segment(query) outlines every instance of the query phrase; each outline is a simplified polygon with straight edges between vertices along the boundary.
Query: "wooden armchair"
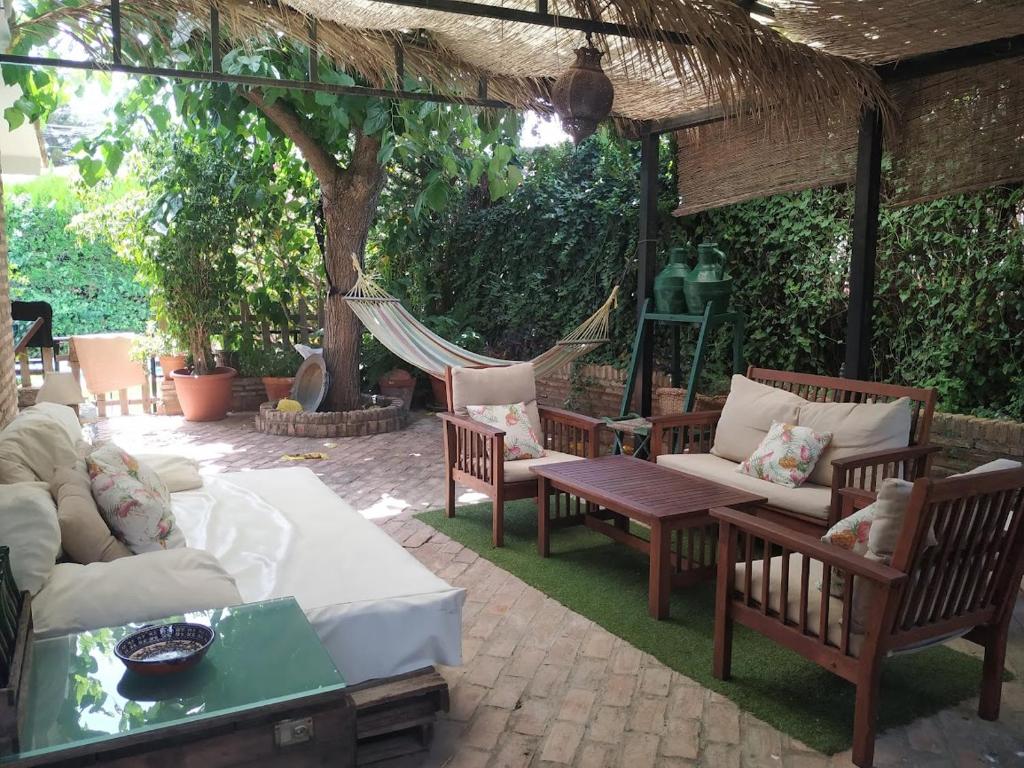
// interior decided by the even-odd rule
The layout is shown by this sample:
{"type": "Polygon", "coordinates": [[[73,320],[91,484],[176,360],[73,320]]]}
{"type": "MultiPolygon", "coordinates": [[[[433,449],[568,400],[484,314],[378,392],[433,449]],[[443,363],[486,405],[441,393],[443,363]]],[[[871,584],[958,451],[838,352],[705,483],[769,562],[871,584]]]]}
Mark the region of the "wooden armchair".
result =
{"type": "Polygon", "coordinates": [[[495,547],[503,546],[503,514],[505,501],[537,497],[538,479],[528,468],[539,463],[551,463],[598,456],[600,420],[560,409],[537,405],[533,365],[523,363],[504,367],[446,369],[448,413],[440,414],[444,424],[446,511],[448,517],[455,517],[455,487],[458,483],[489,496],[493,504],[492,538],[495,547]],[[501,405],[523,401],[547,454],[541,459],[504,461],[504,431],[469,418],[466,414],[466,405],[501,405]]]}
{"type": "Polygon", "coordinates": [[[729,679],[733,625],[737,621],[857,685],[852,762],[862,767],[872,765],[882,661],[888,656],[962,635],[985,648],[979,714],[984,720],[998,718],[1008,629],[1024,568],[1024,467],[937,480],[916,480],[890,566],[756,517],[727,509],[711,510],[720,525],[716,607],[714,676],[729,679]],[[830,583],[843,574],[842,599],[830,596],[830,583]],[[928,532],[932,531],[938,544],[928,545],[928,532]]]}
{"type": "MultiPolygon", "coordinates": [[[[746,376],[757,382],[785,390],[812,402],[862,403],[869,402],[889,402],[902,397],[909,398],[912,406],[911,425],[908,447],[899,449],[866,453],[832,461],[831,500],[826,517],[820,518],[770,503],[755,511],[758,515],[809,534],[822,533],[841,518],[843,501],[839,491],[846,488],[857,488],[867,492],[863,498],[870,502],[882,480],[888,477],[900,477],[912,481],[928,474],[931,458],[941,447],[927,444],[936,400],[935,390],[750,367],[746,376]]],[[[710,453],[722,411],[697,411],[653,417],[650,456],[652,461],[665,454],[694,453],[710,453]]]]}

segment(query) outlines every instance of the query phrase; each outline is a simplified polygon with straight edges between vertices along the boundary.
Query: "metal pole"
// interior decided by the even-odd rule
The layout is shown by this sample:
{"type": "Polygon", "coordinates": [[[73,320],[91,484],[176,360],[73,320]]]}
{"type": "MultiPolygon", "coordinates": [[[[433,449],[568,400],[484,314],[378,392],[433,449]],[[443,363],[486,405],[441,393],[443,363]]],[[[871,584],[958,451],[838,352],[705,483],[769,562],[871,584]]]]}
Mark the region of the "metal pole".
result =
{"type": "Polygon", "coordinates": [[[219,17],[219,10],[215,7],[211,7],[210,18],[211,45],[212,61],[212,72],[217,73],[221,72],[220,30],[219,17]]]}
{"type": "Polygon", "coordinates": [[[657,215],[659,152],[659,134],[648,134],[641,137],[641,151],[637,287],[638,323],[643,325],[640,356],[640,413],[644,416],[652,415],[653,366],[653,325],[644,321],[641,309],[649,298],[653,297],[653,289],[657,243],[657,215]]]}
{"type": "Polygon", "coordinates": [[[871,376],[872,362],[871,357],[872,323],[882,155],[882,126],[879,112],[872,108],[863,114],[859,131],[851,260],[849,278],[849,299],[844,376],[855,379],[867,379],[871,376]]]}
{"type": "Polygon", "coordinates": [[[115,64],[122,64],[122,39],[121,16],[120,5],[119,0],[111,0],[110,8],[111,18],[112,48],[113,46],[112,57],[115,64]]]}

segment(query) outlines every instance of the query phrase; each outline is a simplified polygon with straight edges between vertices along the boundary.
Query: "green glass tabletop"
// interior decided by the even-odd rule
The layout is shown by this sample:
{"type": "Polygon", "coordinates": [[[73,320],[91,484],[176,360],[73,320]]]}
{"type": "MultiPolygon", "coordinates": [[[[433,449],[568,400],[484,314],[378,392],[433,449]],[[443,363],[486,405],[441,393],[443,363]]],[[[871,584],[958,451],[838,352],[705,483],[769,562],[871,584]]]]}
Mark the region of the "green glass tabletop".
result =
{"type": "Polygon", "coordinates": [[[296,601],[290,598],[186,614],[184,619],[213,626],[218,636],[204,659],[193,669],[162,678],[145,678],[128,671],[113,653],[116,642],[136,629],[157,621],[35,640],[25,721],[21,736],[21,751],[3,758],[3,762],[32,757],[189,722],[201,720],[344,688],[344,681],[296,601]]]}

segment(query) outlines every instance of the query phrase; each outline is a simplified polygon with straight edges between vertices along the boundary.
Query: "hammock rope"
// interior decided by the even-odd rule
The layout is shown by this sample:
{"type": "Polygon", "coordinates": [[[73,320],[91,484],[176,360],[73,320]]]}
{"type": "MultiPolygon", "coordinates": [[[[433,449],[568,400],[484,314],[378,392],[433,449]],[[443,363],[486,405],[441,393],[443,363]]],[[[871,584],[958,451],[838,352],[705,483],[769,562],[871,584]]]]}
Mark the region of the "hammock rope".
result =
{"type": "MultiPolygon", "coordinates": [[[[396,298],[383,289],[373,278],[365,273],[354,255],[352,259],[358,280],[343,298],[371,334],[392,352],[410,364],[438,378],[444,378],[446,367],[485,366],[490,367],[511,365],[517,363],[471,352],[439,336],[413,317],[396,298]]],[[[547,375],[608,341],[610,311],[616,306],[619,287],[615,285],[606,301],[589,317],[549,349],[531,360],[537,379],[547,375]]]]}

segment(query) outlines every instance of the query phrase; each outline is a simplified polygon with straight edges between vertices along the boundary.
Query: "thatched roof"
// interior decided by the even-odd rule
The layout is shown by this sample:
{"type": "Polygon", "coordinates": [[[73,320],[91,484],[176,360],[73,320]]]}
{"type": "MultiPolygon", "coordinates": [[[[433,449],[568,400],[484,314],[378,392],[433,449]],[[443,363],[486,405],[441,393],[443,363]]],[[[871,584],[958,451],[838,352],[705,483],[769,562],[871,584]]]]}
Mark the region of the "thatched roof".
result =
{"type": "MultiPolygon", "coordinates": [[[[597,44],[606,50],[604,65],[616,88],[612,116],[629,121],[655,119],[721,104],[760,114],[771,114],[793,123],[840,113],[857,114],[867,103],[889,109],[888,97],[872,67],[795,41],[755,18],[735,0],[550,0],[549,11],[555,14],[630,25],[650,33],[650,38],[596,37],[597,44]],[[661,42],[657,30],[668,30],[685,35],[690,45],[661,42]]],[[[375,84],[393,83],[396,43],[403,49],[405,71],[425,78],[450,95],[475,95],[480,76],[488,78],[488,94],[521,108],[550,109],[548,97],[551,82],[571,64],[584,36],[578,31],[476,17],[363,0],[212,0],[220,12],[223,32],[233,43],[261,41],[282,33],[301,42],[309,42],[310,18],[318,19],[316,45],[322,53],[375,84]]],[[[172,29],[186,16],[203,25],[208,20],[211,0],[120,0],[127,33],[144,28],[172,29]]],[[[84,0],[78,9],[60,11],[64,20],[75,18],[95,43],[108,18],[108,0],[84,0]]],[[[535,0],[483,0],[490,4],[533,11],[535,0]]]]}

